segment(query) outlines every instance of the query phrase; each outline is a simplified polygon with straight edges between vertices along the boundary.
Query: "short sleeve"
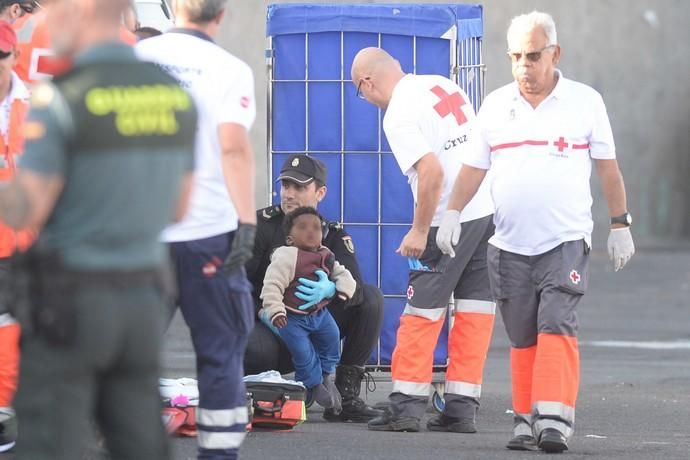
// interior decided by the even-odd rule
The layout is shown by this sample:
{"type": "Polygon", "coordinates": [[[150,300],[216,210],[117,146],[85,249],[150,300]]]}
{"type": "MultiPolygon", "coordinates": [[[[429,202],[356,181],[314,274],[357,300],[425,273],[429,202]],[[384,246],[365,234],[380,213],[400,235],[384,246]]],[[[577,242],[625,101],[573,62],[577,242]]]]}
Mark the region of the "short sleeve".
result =
{"type": "MultiPolygon", "coordinates": [[[[256,117],[256,104],[254,90],[254,81],[251,69],[245,64],[241,62],[227,74],[234,74],[235,78],[229,78],[224,81],[225,87],[220,99],[218,107],[219,112],[217,118],[219,123],[235,123],[245,127],[248,131],[251,127],[256,117]]],[[[228,78],[226,73],[223,77],[228,78]]]]}
{"type": "Polygon", "coordinates": [[[467,147],[464,151],[463,160],[463,164],[477,168],[486,170],[490,169],[491,163],[491,152],[490,147],[484,126],[488,117],[487,111],[482,106],[469,135],[469,141],[467,147]]]}
{"type": "Polygon", "coordinates": [[[601,96],[599,93],[595,93],[592,104],[593,116],[592,129],[589,141],[590,145],[590,156],[595,159],[616,159],[615,147],[612,130],[605,105],[601,96]]]}
{"type": "Polygon", "coordinates": [[[403,174],[406,174],[420,159],[433,150],[424,137],[418,122],[415,118],[417,111],[410,107],[403,108],[398,105],[387,112],[383,124],[385,134],[395,158],[403,174]]]}
{"type": "Polygon", "coordinates": [[[19,161],[20,168],[46,175],[52,175],[65,176],[67,164],[67,151],[68,133],[72,121],[71,113],[66,102],[55,86],[49,83],[43,83],[34,88],[31,102],[32,106],[24,126],[25,150],[19,161]]]}

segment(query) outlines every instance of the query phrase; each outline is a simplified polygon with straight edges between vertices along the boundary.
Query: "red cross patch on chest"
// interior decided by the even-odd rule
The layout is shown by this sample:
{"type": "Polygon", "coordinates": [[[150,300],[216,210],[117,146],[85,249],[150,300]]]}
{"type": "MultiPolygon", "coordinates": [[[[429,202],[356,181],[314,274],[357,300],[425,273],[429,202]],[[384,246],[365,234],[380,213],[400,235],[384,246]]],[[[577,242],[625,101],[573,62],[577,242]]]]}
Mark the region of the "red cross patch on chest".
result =
{"type": "Polygon", "coordinates": [[[439,86],[435,86],[430,90],[441,100],[433,106],[435,110],[443,119],[450,114],[454,116],[458,125],[462,125],[468,121],[466,116],[461,107],[468,104],[459,92],[448,94],[444,89],[439,86]]]}

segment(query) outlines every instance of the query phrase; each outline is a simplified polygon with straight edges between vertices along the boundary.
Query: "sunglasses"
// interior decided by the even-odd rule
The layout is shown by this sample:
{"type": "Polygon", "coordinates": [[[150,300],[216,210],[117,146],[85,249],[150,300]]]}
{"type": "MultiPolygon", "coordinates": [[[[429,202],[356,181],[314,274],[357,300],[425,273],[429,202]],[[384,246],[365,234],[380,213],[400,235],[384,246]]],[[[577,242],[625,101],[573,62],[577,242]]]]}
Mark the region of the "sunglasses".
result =
{"type": "Polygon", "coordinates": [[[366,100],[366,98],[361,92],[361,87],[364,80],[369,80],[372,78],[370,77],[367,77],[360,79],[359,83],[357,87],[356,96],[361,99],[366,100]]]}
{"type": "Polygon", "coordinates": [[[556,46],[555,44],[551,44],[553,45],[548,45],[542,49],[538,51],[529,52],[525,53],[521,52],[514,52],[508,51],[507,53],[513,62],[518,62],[522,59],[523,55],[528,61],[532,62],[536,62],[540,61],[543,52],[547,50],[556,46]]]}

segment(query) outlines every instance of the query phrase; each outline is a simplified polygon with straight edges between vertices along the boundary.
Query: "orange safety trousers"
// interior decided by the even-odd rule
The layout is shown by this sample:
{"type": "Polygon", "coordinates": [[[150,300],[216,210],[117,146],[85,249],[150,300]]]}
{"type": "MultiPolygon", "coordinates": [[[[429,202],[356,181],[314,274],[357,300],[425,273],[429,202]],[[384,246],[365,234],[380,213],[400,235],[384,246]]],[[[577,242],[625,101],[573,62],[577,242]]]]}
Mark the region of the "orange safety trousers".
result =
{"type": "Polygon", "coordinates": [[[530,414],[534,408],[545,403],[558,403],[574,410],[578,393],[579,383],[579,354],[577,338],[549,333],[539,333],[536,345],[526,348],[511,348],[511,368],[513,407],[516,414],[530,414]]]}
{"type": "MultiPolygon", "coordinates": [[[[444,320],[445,314],[427,317],[404,313],[401,317],[400,326],[397,332],[397,342],[392,358],[392,378],[394,382],[394,391],[419,396],[428,396],[431,388],[434,352],[444,320]]],[[[446,392],[478,397],[485,363],[494,323],[495,314],[468,312],[454,313],[454,324],[449,335],[448,352],[449,362],[446,377],[446,392]]],[[[430,309],[423,311],[434,312],[439,309],[430,309]]]]}
{"type": "MultiPolygon", "coordinates": [[[[22,153],[24,149],[24,138],[23,133],[24,125],[28,109],[28,104],[21,100],[14,100],[11,106],[7,138],[0,136],[0,154],[2,158],[3,165],[0,169],[0,182],[9,182],[14,175],[17,167],[16,162],[16,157],[22,153]]],[[[25,251],[34,241],[36,234],[35,230],[28,230],[16,231],[0,221],[0,258],[8,258],[17,250],[25,251]]]]}
{"type": "Polygon", "coordinates": [[[0,326],[0,407],[10,407],[17,389],[19,358],[20,325],[16,323],[12,323],[4,326],[0,326]]]}

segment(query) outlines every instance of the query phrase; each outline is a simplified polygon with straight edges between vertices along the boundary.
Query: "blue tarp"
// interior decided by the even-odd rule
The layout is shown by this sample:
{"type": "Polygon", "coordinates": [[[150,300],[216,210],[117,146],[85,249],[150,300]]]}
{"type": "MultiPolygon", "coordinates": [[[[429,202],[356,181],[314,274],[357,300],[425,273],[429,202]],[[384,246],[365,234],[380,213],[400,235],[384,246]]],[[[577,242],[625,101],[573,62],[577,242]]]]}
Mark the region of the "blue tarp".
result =
{"type": "Polygon", "coordinates": [[[483,32],[482,21],[482,6],[471,4],[426,4],[422,5],[402,4],[360,4],[356,5],[328,4],[274,4],[268,6],[266,36],[334,31],[353,32],[367,32],[435,38],[441,38],[456,24],[458,29],[458,39],[463,40],[473,37],[481,37],[483,32]]]}
{"type": "MultiPolygon", "coordinates": [[[[458,49],[458,64],[477,67],[481,62],[482,7],[478,5],[420,4],[393,5],[389,4],[281,4],[269,6],[267,17],[267,34],[272,37],[270,55],[272,59],[270,113],[270,158],[274,184],[281,166],[290,154],[305,152],[323,161],[328,169],[328,192],[318,209],[328,219],[343,222],[355,243],[356,253],[364,281],[379,286],[385,297],[384,321],[379,344],[370,363],[390,364],[400,317],[405,307],[408,278],[408,261],[395,252],[413,220],[414,205],[410,187],[395,160],[381,127],[381,113],[376,107],[356,97],[356,87],[350,80],[350,66],[357,52],[365,47],[379,46],[396,58],[405,73],[436,74],[453,78],[451,52],[454,47],[458,49]],[[471,37],[471,43],[461,47],[455,45],[471,37]],[[457,24],[457,35],[446,34],[457,24]]],[[[477,108],[480,78],[469,78],[465,69],[461,83],[477,108]]],[[[435,365],[442,366],[447,362],[447,324],[441,332],[434,360],[435,365]]],[[[277,203],[280,199],[275,189],[272,202],[277,203]]]]}

